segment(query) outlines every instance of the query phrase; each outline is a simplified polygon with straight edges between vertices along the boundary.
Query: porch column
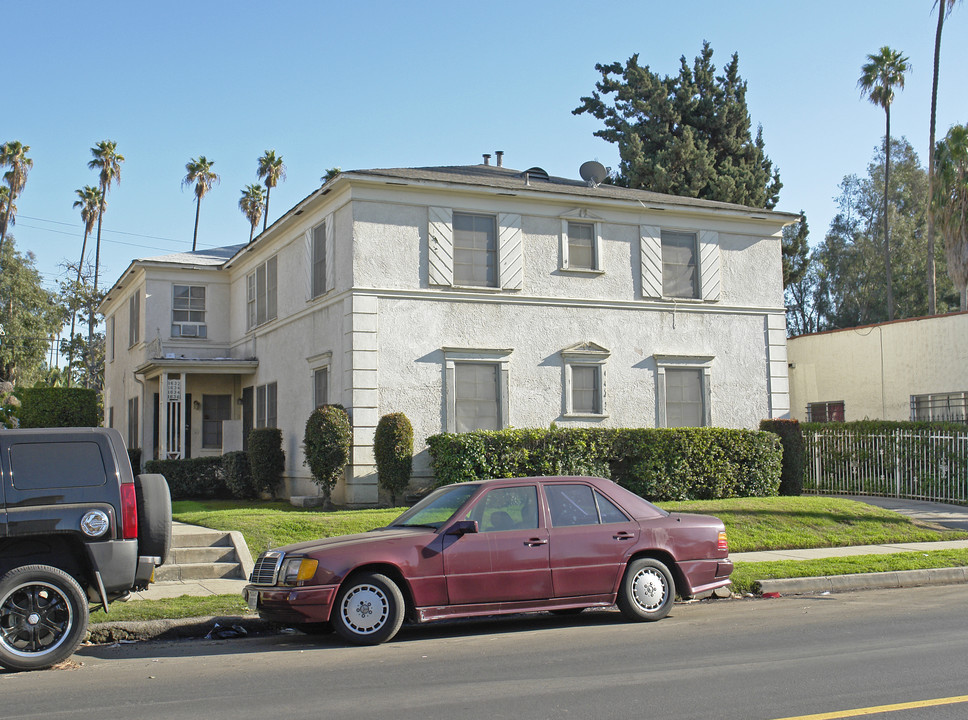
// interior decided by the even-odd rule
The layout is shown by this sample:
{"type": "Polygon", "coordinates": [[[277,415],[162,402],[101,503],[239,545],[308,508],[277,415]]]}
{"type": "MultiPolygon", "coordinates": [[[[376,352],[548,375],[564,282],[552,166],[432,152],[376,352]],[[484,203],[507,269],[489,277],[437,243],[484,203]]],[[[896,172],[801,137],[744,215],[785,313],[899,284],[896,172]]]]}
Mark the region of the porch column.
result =
{"type": "Polygon", "coordinates": [[[161,442],[160,455],[161,459],[180,459],[184,458],[185,439],[184,434],[184,413],[185,391],[184,374],[163,372],[161,378],[161,399],[159,411],[160,415],[159,420],[161,428],[161,442]]]}

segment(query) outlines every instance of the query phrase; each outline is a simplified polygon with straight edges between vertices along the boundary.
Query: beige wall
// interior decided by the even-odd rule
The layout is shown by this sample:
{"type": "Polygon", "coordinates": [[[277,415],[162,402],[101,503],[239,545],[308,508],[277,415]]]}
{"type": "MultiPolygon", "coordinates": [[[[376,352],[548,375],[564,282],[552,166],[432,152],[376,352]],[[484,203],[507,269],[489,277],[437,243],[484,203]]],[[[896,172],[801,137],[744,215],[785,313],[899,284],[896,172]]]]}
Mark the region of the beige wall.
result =
{"type": "Polygon", "coordinates": [[[932,393],[965,392],[968,388],[968,313],[952,314],[814,334],[790,339],[788,345],[792,417],[805,422],[808,403],[844,401],[845,420],[879,419],[900,421],[909,420],[911,396],[932,393]]]}

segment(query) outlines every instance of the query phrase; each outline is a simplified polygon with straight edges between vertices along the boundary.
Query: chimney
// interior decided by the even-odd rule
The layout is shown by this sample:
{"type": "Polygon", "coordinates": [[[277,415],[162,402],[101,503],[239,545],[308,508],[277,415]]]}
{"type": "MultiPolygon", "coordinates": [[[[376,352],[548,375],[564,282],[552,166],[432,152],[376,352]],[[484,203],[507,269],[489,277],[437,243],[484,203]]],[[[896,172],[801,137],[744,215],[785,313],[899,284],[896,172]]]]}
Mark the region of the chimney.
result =
{"type": "Polygon", "coordinates": [[[496,159],[496,163],[497,167],[503,167],[503,159],[504,151],[499,150],[495,151],[496,159]]]}
{"type": "Polygon", "coordinates": [[[489,163],[491,156],[490,154],[483,154],[484,164],[485,166],[489,165],[489,163]]]}

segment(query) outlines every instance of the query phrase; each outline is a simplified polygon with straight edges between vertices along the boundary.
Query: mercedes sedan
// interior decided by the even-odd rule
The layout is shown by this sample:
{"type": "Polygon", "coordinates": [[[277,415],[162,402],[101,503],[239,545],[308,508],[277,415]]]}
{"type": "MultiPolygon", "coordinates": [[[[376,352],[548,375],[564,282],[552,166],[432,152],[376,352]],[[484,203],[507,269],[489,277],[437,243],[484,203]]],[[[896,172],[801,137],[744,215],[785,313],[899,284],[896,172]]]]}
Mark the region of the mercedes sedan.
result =
{"type": "Polygon", "coordinates": [[[447,618],[543,611],[565,614],[581,612],[582,608],[616,606],[631,621],[655,621],[667,616],[677,594],[684,599],[728,584],[732,569],[724,526],[716,517],[668,513],[607,479],[583,477],[533,477],[454,484],[437,489],[386,527],[365,533],[321,539],[273,549],[261,555],[243,592],[249,606],[264,618],[312,632],[335,631],[348,641],[375,645],[393,638],[405,620],[418,623],[447,618]]]}

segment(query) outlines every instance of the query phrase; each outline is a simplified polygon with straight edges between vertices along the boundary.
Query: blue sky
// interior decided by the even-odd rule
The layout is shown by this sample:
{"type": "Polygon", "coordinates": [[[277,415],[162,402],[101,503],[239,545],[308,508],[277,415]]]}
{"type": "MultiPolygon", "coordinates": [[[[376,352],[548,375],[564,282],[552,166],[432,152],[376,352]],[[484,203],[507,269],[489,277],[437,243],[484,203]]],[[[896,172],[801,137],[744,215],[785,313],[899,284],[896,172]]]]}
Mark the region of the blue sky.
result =
{"type": "MultiPolygon", "coordinates": [[[[884,112],[860,97],[856,82],[867,55],[886,44],[907,54],[914,68],[892,106],[892,135],[906,135],[926,164],[935,19],[931,0],[843,0],[656,3],[518,2],[247,2],[57,2],[40,0],[4,4],[5,46],[7,89],[0,138],[27,143],[34,161],[13,230],[20,251],[33,250],[47,287],[56,286],[63,260],[78,260],[82,230],[73,190],[97,181],[87,166],[93,144],[111,138],[125,157],[121,184],[110,191],[102,241],[102,278],[111,285],[132,259],[191,249],[195,197],[180,185],[189,158],[205,154],[222,180],[202,202],[199,248],[246,242],[249,228],[237,205],[241,188],[256,181],[256,159],[270,147],[283,156],[288,178],[271,193],[270,223],[314,189],[327,169],[476,164],[484,152],[505,151],[505,166],[521,169],[537,165],[556,175],[577,178],[579,165],[590,158],[617,167],[617,148],[593,136],[599,121],[570,113],[600,78],[594,64],[625,60],[633,54],[662,74],[675,74],[681,54],[691,62],[708,39],[718,68],[738,51],[753,123],[762,125],[768,154],[782,174],[779,210],[806,211],[816,244],[833,218],[838,184],[846,174],[863,174],[884,131],[884,112]]],[[[968,7],[961,4],[945,23],[938,111],[939,137],[953,124],[968,122],[968,97],[964,75],[968,62],[968,7]]]]}

